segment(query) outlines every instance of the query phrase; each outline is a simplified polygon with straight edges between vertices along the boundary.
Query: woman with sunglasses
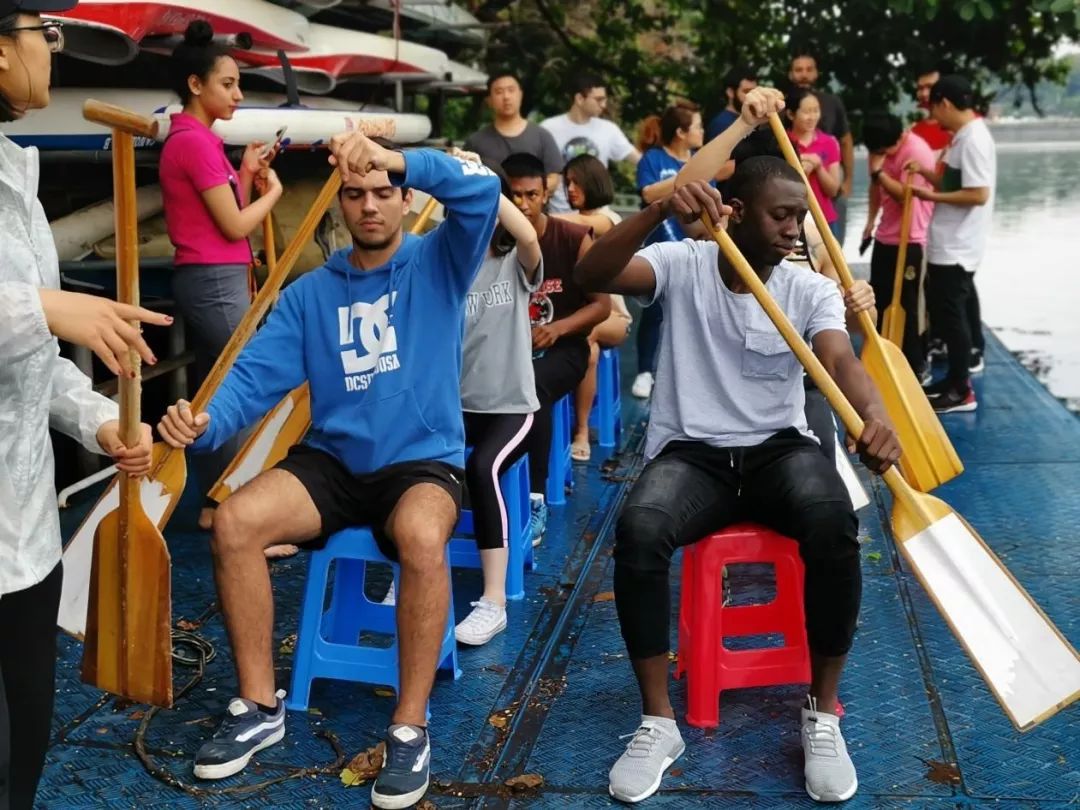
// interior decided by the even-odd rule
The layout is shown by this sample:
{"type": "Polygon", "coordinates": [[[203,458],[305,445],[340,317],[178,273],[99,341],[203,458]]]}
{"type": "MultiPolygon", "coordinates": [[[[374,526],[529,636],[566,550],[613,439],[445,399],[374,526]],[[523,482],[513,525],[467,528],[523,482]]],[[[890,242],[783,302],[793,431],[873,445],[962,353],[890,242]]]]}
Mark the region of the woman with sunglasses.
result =
{"type": "MultiPolygon", "coordinates": [[[[134,476],[148,473],[151,461],[150,427],[143,424],[138,446],[128,449],[120,442],[117,405],[92,390],[92,382],[69,361],[60,356],[55,333],[92,345],[116,367],[130,345],[138,344],[137,330],[117,324],[117,316],[126,317],[137,313],[60,292],[57,254],[46,215],[37,197],[39,170],[37,149],[23,149],[0,135],[0,328],[0,536],[0,809],[30,810],[48,747],[54,695],[57,615],[61,589],[61,543],[49,426],[77,439],[88,450],[113,456],[120,469],[134,476]]],[[[43,22],[38,13],[68,10],[74,0],[0,0],[0,121],[12,121],[48,105],[52,55],[64,44],[58,23],[43,22]]]]}
{"type": "MultiPolygon", "coordinates": [[[[185,108],[171,117],[169,134],[162,150],[159,169],[166,225],[175,250],[172,290],[176,303],[186,322],[195,353],[195,385],[199,385],[207,375],[249,307],[251,296],[250,272],[253,256],[247,237],[261,225],[282,194],[282,187],[263,153],[264,143],[249,143],[237,171],[226,156],[222,139],[211,130],[216,120],[229,120],[242,100],[238,65],[223,44],[216,42],[209,22],[198,20],[188,24],[183,41],[173,51],[170,68],[172,84],[185,108]],[[252,202],[253,187],[261,194],[252,202]]],[[[200,485],[209,491],[239,449],[245,436],[239,434],[218,450],[195,459],[200,485]]],[[[215,503],[208,497],[199,517],[199,528],[210,530],[215,503]]]]}

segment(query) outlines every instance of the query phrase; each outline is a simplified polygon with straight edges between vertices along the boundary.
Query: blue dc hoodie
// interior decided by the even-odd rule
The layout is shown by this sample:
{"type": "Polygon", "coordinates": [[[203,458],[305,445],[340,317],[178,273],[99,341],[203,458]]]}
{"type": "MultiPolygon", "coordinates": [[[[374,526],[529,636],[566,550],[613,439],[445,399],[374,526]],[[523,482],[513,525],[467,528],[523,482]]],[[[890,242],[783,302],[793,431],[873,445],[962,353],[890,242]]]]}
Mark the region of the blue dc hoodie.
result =
{"type": "Polygon", "coordinates": [[[488,169],[427,149],[405,151],[406,175],[391,175],[391,182],[430,193],[446,206],[445,222],[423,237],[405,234],[401,245],[386,265],[363,272],[349,263],[350,247],[333,254],[326,265],[307,273],[285,289],[267,321],[242,352],[209,405],[210,424],[191,449],[208,453],[262,416],[290,391],[306,381],[310,382],[312,425],[304,443],[337,457],[353,474],[364,474],[401,461],[433,460],[464,467],[464,433],[459,393],[464,302],[487,249],[498,213],[500,183],[488,169]]]}

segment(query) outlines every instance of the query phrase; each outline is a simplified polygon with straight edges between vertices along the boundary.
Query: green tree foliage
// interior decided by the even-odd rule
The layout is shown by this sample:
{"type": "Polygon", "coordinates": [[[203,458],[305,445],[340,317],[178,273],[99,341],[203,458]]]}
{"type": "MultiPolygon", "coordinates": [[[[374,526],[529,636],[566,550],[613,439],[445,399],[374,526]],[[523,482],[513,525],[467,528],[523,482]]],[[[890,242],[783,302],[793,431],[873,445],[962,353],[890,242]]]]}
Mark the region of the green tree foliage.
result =
{"type": "MultiPolygon", "coordinates": [[[[571,74],[585,70],[598,72],[606,79],[621,120],[627,125],[661,109],[675,97],[693,98],[711,111],[723,106],[720,78],[736,62],[753,65],[764,80],[783,86],[792,50],[806,48],[817,55],[823,82],[836,86],[856,121],[868,110],[886,107],[911,94],[917,68],[937,65],[966,74],[980,87],[1021,86],[1038,109],[1037,86],[1044,81],[1063,83],[1069,70],[1065,61],[1051,57],[1057,42],[1080,39],[1080,0],[860,0],[856,3],[833,0],[519,0],[512,2],[473,2],[473,7],[486,21],[505,23],[493,29],[485,59],[488,69],[512,67],[521,78],[528,98],[542,116],[565,111],[570,101],[564,85],[571,74]]],[[[472,127],[483,118],[483,105],[475,99],[455,122],[472,127]]]]}

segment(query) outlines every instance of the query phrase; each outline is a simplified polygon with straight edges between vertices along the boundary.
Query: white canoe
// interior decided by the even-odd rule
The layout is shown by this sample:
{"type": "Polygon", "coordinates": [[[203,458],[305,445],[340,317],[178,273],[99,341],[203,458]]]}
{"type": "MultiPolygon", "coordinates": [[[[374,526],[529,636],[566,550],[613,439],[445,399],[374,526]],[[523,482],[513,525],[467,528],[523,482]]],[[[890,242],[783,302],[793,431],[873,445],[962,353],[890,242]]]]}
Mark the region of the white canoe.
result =
{"type": "MultiPolygon", "coordinates": [[[[359,112],[355,102],[322,97],[301,96],[302,108],[280,107],[286,101],[283,95],[268,93],[249,93],[231,121],[218,121],[214,128],[229,145],[243,145],[255,140],[272,141],[280,126],[288,126],[286,140],[290,146],[317,146],[336,133],[355,129],[360,121],[373,119],[394,121],[395,131],[391,139],[401,144],[414,143],[425,139],[430,135],[431,125],[426,115],[400,114],[369,107],[359,112]]],[[[162,139],[167,130],[168,114],[180,110],[175,95],[169,91],[116,88],[53,88],[50,106],[4,126],[4,134],[20,145],[49,150],[93,151],[110,149],[111,135],[107,129],[87,121],[82,116],[82,104],[89,97],[118,105],[145,115],[156,115],[163,123],[162,139]]],[[[136,139],[137,147],[152,147],[158,145],[153,139],[136,139]]]]}

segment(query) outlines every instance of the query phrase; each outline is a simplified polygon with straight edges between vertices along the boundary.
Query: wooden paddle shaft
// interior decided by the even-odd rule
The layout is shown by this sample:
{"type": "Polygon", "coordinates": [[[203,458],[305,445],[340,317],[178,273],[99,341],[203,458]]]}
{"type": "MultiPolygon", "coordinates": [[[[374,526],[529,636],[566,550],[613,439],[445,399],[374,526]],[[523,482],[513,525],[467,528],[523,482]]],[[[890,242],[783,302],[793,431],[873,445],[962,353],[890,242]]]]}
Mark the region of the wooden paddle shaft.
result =
{"type": "MultiPolygon", "coordinates": [[[[777,113],[772,113],[769,118],[769,123],[787,161],[801,176],[807,188],[809,209],[826,247],[828,253],[845,289],[850,288],[854,284],[854,279],[843,256],[841,247],[832,232],[804,171],[800,159],[777,113]]],[[[876,327],[867,310],[857,314],[868,341],[878,339],[876,327]]]]}
{"type": "Polygon", "coordinates": [[[909,172],[905,182],[903,192],[901,225],[894,279],[892,302],[899,305],[904,277],[912,214],[913,198],[912,178],[909,172]]]}
{"type": "MultiPolygon", "coordinates": [[[[83,115],[86,120],[101,124],[114,130],[114,134],[119,131],[132,135],[156,139],[159,126],[157,120],[125,109],[118,106],[89,98],[83,105],[83,115]]],[[[116,142],[114,137],[113,151],[116,151],[116,142]]]]}
{"type": "Polygon", "coordinates": [[[264,219],[263,226],[263,232],[264,250],[266,258],[266,265],[269,274],[273,274],[276,268],[277,260],[272,214],[268,212],[264,219]]]}
{"type": "MultiPolygon", "coordinates": [[[[839,416],[848,433],[858,438],[863,432],[864,422],[816,356],[769,293],[764,284],[743,256],[726,231],[715,228],[706,216],[703,221],[727,259],[768,315],[813,381],[839,416]]],[[[901,498],[904,491],[908,494],[906,501],[911,501],[911,490],[894,465],[882,476],[896,497],[901,498]]]]}
{"type": "Polygon", "coordinates": [[[191,405],[192,413],[203,412],[225,376],[269,309],[285,279],[312,237],[323,216],[335,198],[341,185],[340,172],[334,171],[323,186],[297,231],[271,273],[198,391],[191,405]]]}
{"type": "Polygon", "coordinates": [[[411,227],[410,232],[414,234],[420,234],[430,219],[439,203],[433,196],[429,196],[429,198],[411,227]]]}

